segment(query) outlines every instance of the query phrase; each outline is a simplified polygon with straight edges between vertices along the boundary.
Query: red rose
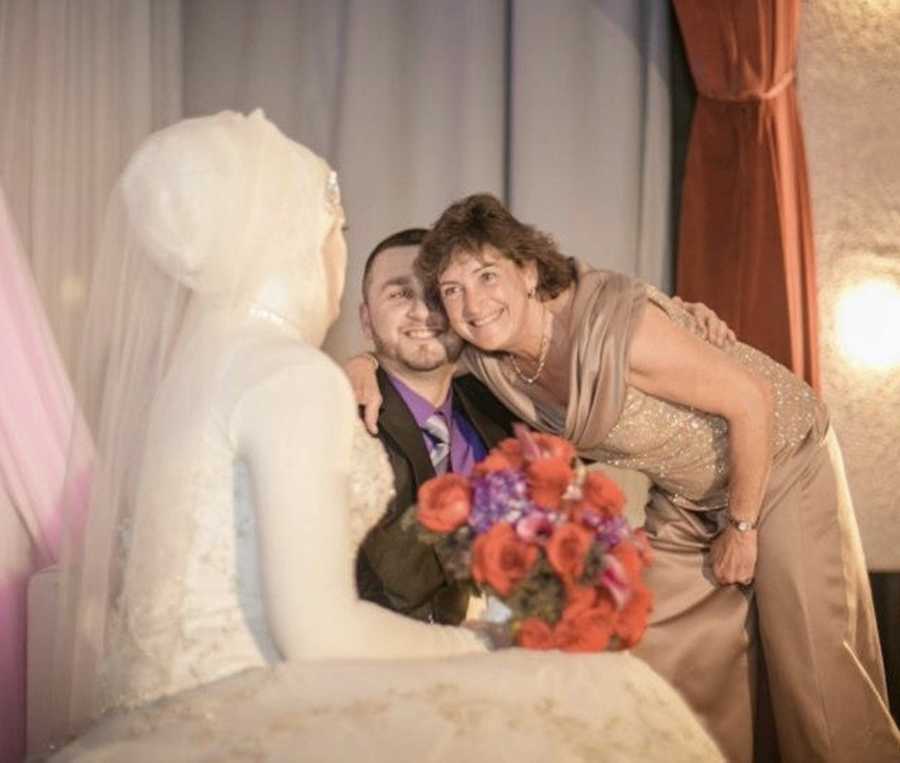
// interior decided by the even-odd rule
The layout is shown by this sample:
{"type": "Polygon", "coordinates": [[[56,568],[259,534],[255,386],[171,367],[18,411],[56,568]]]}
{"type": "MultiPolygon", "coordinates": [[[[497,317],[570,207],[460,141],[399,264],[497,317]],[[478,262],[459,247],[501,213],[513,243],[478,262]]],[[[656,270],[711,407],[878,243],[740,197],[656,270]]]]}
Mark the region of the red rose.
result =
{"type": "Polygon", "coordinates": [[[597,592],[595,588],[575,585],[570,585],[566,587],[566,605],[562,617],[564,619],[572,619],[577,615],[594,607],[597,600],[597,592]]]}
{"type": "Polygon", "coordinates": [[[609,592],[601,588],[597,588],[597,594],[595,603],[593,609],[611,617],[614,617],[617,609],[614,599],[609,593],[609,592]]]}
{"type": "Polygon", "coordinates": [[[499,442],[492,452],[500,452],[509,462],[512,469],[517,470],[522,468],[524,464],[524,459],[522,451],[522,444],[516,437],[511,438],[507,438],[499,442]]]}
{"type": "Polygon", "coordinates": [[[604,650],[608,645],[613,633],[613,618],[611,613],[604,608],[595,607],[584,611],[571,618],[564,618],[559,621],[554,629],[554,643],[556,647],[564,651],[575,652],[598,652],[604,650]]]}
{"type": "Polygon", "coordinates": [[[574,583],[583,573],[585,560],[593,542],[593,532],[579,525],[569,522],[557,527],[546,546],[546,552],[549,563],[565,582],[574,583]]]}
{"type": "Polygon", "coordinates": [[[569,521],[576,524],[588,526],[585,519],[587,513],[592,511],[588,505],[583,502],[566,501],[563,506],[564,511],[569,521]]]}
{"type": "Polygon", "coordinates": [[[647,534],[641,527],[633,532],[633,542],[645,567],[649,567],[653,562],[653,550],[647,534]]]}
{"type": "Polygon", "coordinates": [[[629,648],[637,644],[646,630],[649,618],[649,613],[652,609],[652,593],[644,585],[638,585],[633,589],[631,597],[623,609],[619,614],[614,626],[614,631],[621,641],[624,648],[629,648]]]}
{"type": "Polygon", "coordinates": [[[570,465],[576,454],[574,446],[568,441],[557,436],[541,433],[534,432],[530,434],[539,449],[542,458],[557,459],[563,461],[566,465],[570,465]]]}
{"type": "Polygon", "coordinates": [[[498,522],[489,531],[478,537],[473,545],[472,573],[476,582],[489,584],[500,596],[507,596],[516,585],[527,576],[539,557],[540,552],[537,547],[526,543],[519,539],[513,527],[507,522],[498,522]]]}
{"type": "Polygon", "coordinates": [[[507,470],[514,470],[518,468],[515,462],[504,453],[498,449],[494,449],[480,462],[474,466],[473,473],[477,476],[485,476],[496,471],[507,470]]]}
{"type": "Polygon", "coordinates": [[[528,479],[532,500],[540,506],[552,510],[559,509],[563,495],[573,478],[573,470],[566,461],[559,459],[553,459],[548,458],[534,461],[528,464],[526,472],[528,479]]]}
{"type": "Polygon", "coordinates": [[[470,513],[471,505],[471,490],[467,479],[461,475],[450,473],[430,479],[422,484],[418,492],[418,509],[417,514],[419,522],[430,531],[444,534],[452,532],[466,522],[470,513]]]}
{"type": "Polygon", "coordinates": [[[595,470],[588,473],[582,486],[583,498],[597,513],[607,517],[621,516],[623,510],[625,499],[624,495],[618,485],[611,479],[601,472],[595,470]]]}
{"type": "Polygon", "coordinates": [[[644,566],[639,553],[635,546],[627,540],[623,540],[614,547],[610,553],[620,562],[626,573],[629,583],[633,586],[640,580],[641,572],[644,566]]]}
{"type": "Polygon", "coordinates": [[[519,646],[529,649],[542,650],[554,649],[553,631],[547,623],[537,617],[533,617],[521,622],[517,634],[517,642],[519,646]]]}

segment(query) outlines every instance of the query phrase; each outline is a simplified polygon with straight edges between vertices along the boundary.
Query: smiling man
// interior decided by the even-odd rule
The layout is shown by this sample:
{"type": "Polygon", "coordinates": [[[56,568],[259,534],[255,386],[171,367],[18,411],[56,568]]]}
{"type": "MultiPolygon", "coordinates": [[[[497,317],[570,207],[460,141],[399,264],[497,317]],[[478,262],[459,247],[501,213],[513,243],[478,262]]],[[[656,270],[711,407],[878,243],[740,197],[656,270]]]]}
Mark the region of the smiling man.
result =
{"type": "Polygon", "coordinates": [[[442,311],[426,301],[423,288],[413,272],[413,264],[427,230],[411,229],[394,234],[377,245],[367,259],[363,279],[360,318],[365,335],[372,341],[377,362],[377,381],[383,402],[378,418],[378,435],[386,450],[395,476],[396,498],[363,544],[357,559],[357,583],[361,597],[418,619],[456,625],[465,618],[469,592],[446,574],[434,550],[417,539],[415,529],[403,530],[399,521],[403,511],[416,501],[417,488],[430,477],[447,472],[467,474],[495,443],[511,434],[512,414],[478,381],[470,375],[454,378],[456,363],[462,349],[462,340],[450,329],[442,311]]]}

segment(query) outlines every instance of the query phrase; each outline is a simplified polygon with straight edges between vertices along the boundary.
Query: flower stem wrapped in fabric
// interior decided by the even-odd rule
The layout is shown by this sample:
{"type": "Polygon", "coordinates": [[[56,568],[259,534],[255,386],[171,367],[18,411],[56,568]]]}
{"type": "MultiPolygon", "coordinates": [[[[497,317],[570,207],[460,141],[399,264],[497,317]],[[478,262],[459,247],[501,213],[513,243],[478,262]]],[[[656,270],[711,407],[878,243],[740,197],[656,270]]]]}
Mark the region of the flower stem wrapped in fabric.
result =
{"type": "Polygon", "coordinates": [[[455,474],[442,475],[423,484],[405,522],[418,522],[421,540],[434,546],[450,574],[499,599],[511,613],[506,623],[512,641],[525,648],[591,652],[634,647],[645,632],[653,597],[642,581],[643,569],[651,563],[650,548],[643,530],[630,528],[623,514],[625,497],[615,482],[599,471],[588,471],[575,457],[575,448],[566,440],[516,426],[516,436],[502,441],[475,468],[470,478],[455,474]]]}

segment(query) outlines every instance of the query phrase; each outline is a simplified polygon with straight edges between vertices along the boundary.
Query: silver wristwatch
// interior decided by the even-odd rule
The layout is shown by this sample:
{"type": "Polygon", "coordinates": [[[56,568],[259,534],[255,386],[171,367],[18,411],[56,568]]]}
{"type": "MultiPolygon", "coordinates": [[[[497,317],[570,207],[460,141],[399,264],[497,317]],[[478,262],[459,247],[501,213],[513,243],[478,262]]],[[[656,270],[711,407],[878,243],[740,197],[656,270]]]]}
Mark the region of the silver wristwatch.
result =
{"type": "Polygon", "coordinates": [[[757,522],[753,522],[746,520],[740,520],[732,516],[730,512],[726,512],[725,516],[729,524],[740,533],[745,533],[756,529],[757,525],[757,522]]]}

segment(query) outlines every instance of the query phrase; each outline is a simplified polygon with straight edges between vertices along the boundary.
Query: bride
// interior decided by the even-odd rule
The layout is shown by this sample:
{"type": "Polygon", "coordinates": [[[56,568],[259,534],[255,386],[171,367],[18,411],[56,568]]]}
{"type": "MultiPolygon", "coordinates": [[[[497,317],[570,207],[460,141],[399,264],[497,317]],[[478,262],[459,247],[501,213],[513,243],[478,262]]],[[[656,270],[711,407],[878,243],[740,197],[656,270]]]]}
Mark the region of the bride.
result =
{"type": "Polygon", "coordinates": [[[719,760],[718,752],[676,693],[642,663],[622,653],[578,656],[508,650],[491,654],[474,630],[414,622],[357,599],[352,578],[355,549],[390,500],[392,478],[385,454],[359,423],[349,384],[337,366],[317,348],[338,311],[345,271],[344,216],[335,175],[319,157],[283,136],[260,112],[189,119],[151,136],[133,156],[114,191],[107,234],[94,279],[79,386],[98,452],[88,520],[70,534],[54,669],[58,679],[54,720],[58,739],[78,737],[55,755],[57,760],[351,760],[719,760]]]}

